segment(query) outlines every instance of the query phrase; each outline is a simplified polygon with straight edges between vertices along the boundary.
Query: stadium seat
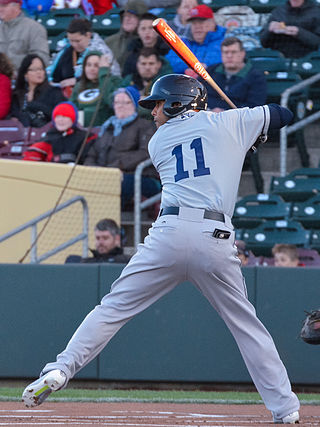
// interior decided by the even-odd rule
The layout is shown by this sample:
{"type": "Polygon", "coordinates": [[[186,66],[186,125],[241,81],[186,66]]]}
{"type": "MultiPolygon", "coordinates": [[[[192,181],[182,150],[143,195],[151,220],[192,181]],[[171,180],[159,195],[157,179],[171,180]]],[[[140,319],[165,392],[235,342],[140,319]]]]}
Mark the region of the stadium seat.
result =
{"type": "Polygon", "coordinates": [[[177,13],[176,8],[172,7],[168,8],[164,8],[158,15],[160,17],[166,20],[166,21],[170,21],[173,20],[177,13]]]}
{"type": "Polygon", "coordinates": [[[79,8],[75,9],[69,8],[54,10],[47,14],[43,16],[38,16],[37,21],[45,27],[47,31],[48,37],[57,35],[62,33],[67,28],[70,21],[75,18],[85,18],[86,16],[83,10],[79,8]]]}
{"type": "Polygon", "coordinates": [[[48,37],[48,41],[50,53],[51,55],[59,50],[59,44],[61,43],[62,48],[65,44],[63,40],[67,37],[66,32],[67,31],[63,31],[63,32],[55,36],[52,36],[48,37]]]}
{"type": "Polygon", "coordinates": [[[309,243],[311,230],[307,230],[298,222],[287,220],[278,220],[276,221],[268,221],[264,222],[254,229],[247,229],[243,231],[242,239],[246,244],[247,249],[252,251],[255,256],[263,256],[270,257],[272,253],[271,251],[274,245],[278,243],[294,244],[298,247],[306,247],[309,243]]]}
{"type": "Polygon", "coordinates": [[[28,145],[28,135],[29,129],[24,127],[18,120],[13,119],[9,120],[0,120],[0,158],[20,159],[24,150],[28,145]]]}
{"type": "Polygon", "coordinates": [[[256,227],[266,220],[286,219],[289,217],[291,204],[283,201],[283,200],[279,195],[273,194],[256,194],[254,195],[249,195],[244,197],[236,203],[232,221],[235,228],[240,228],[244,229],[256,227]]]}
{"type": "MultiPolygon", "coordinates": [[[[214,12],[221,8],[226,6],[226,1],[224,0],[202,0],[201,4],[202,3],[208,5],[214,12]]],[[[247,0],[228,0],[227,3],[228,6],[247,6],[248,4],[247,0]]]]}
{"type": "Polygon", "coordinates": [[[42,141],[47,131],[52,127],[52,123],[50,122],[48,123],[42,127],[38,128],[34,128],[34,127],[29,128],[29,132],[28,139],[29,144],[33,144],[35,142],[42,141]]]}
{"type": "Polygon", "coordinates": [[[247,58],[252,62],[255,67],[260,69],[267,73],[284,71],[287,72],[290,68],[290,64],[291,60],[286,58],[278,51],[266,48],[258,48],[247,52],[247,58]]]}
{"type": "Polygon", "coordinates": [[[121,23],[120,20],[120,13],[119,15],[120,9],[118,8],[112,8],[102,15],[95,15],[91,17],[92,27],[94,32],[96,32],[101,36],[108,36],[113,34],[119,31],[121,23]]]}
{"type": "Polygon", "coordinates": [[[253,10],[257,13],[269,13],[275,8],[280,5],[284,4],[287,0],[248,0],[248,2],[249,6],[253,8],[253,10]]]}
{"type": "Polygon", "coordinates": [[[306,228],[311,228],[320,229],[320,194],[310,198],[306,201],[302,202],[296,202],[292,204],[291,219],[297,221],[301,222],[302,225],[306,228]]]}
{"type": "Polygon", "coordinates": [[[277,194],[281,196],[285,201],[291,201],[295,202],[301,201],[305,201],[310,198],[317,194],[320,190],[320,168],[301,168],[293,171],[284,177],[277,177],[273,176],[271,179],[270,189],[270,193],[277,194]]]}

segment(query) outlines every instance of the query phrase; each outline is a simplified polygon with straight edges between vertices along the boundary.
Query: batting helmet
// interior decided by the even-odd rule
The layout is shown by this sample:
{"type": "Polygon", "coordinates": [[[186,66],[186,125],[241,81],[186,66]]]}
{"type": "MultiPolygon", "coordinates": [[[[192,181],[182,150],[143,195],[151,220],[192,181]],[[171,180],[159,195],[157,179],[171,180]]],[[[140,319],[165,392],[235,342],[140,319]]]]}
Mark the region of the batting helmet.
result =
{"type": "Polygon", "coordinates": [[[159,78],[153,85],[149,96],[139,101],[139,103],[143,108],[152,109],[155,107],[156,101],[165,100],[163,111],[166,116],[172,118],[190,109],[197,110],[206,110],[207,106],[207,91],[203,84],[196,79],[186,75],[180,74],[169,74],[159,78]]]}

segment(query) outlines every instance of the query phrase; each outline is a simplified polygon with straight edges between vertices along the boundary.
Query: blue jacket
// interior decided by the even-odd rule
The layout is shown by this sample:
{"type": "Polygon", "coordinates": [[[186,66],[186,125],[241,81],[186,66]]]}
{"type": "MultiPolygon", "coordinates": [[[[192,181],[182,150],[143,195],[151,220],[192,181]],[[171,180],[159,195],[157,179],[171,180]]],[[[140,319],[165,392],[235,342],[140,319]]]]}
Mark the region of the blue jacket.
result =
{"type": "MultiPolygon", "coordinates": [[[[218,85],[238,108],[247,106],[249,107],[253,107],[265,104],[267,95],[267,83],[263,71],[259,69],[254,68],[252,64],[248,61],[244,67],[236,74],[234,74],[228,80],[222,63],[216,66],[208,67],[207,71],[218,85]]],[[[208,91],[208,108],[212,109],[217,107],[224,109],[231,109],[228,105],[211,86],[206,83],[205,84],[208,91]]]]}
{"type": "MultiPolygon", "coordinates": [[[[216,64],[221,62],[221,43],[225,36],[226,28],[216,25],[216,31],[212,32],[208,32],[207,36],[202,44],[197,43],[193,40],[189,40],[185,38],[181,38],[199,60],[199,62],[206,64],[207,67],[211,65],[216,64]]],[[[165,56],[169,61],[175,73],[183,73],[188,67],[184,61],[171,49],[170,52],[165,56]]]]}

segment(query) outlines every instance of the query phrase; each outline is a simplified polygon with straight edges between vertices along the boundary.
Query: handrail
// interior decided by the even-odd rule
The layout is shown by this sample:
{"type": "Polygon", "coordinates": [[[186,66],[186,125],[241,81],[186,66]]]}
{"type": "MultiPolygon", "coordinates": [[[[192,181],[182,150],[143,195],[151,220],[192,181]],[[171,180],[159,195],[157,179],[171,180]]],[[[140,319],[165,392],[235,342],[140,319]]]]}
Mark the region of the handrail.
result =
{"type": "Polygon", "coordinates": [[[142,175],[143,169],[151,165],[152,163],[151,158],[141,162],[137,167],[135,171],[134,178],[134,246],[137,251],[138,244],[141,242],[141,211],[147,207],[153,204],[161,198],[161,192],[153,196],[148,199],[141,202],[141,189],[142,175]]]}
{"type": "MultiPolygon", "coordinates": [[[[320,111],[315,113],[314,113],[307,117],[294,123],[293,125],[284,127],[280,129],[280,176],[285,176],[287,172],[287,135],[288,135],[298,130],[315,121],[320,118],[320,111]]],[[[308,86],[320,80],[320,72],[307,79],[287,89],[282,93],[281,98],[281,107],[287,107],[289,98],[291,94],[296,92],[307,86],[308,86]]]]}
{"type": "Polygon", "coordinates": [[[27,228],[31,227],[31,244],[30,263],[39,263],[42,261],[72,245],[78,241],[83,240],[82,249],[82,257],[88,257],[88,206],[84,196],[75,196],[67,201],[29,221],[0,236],[0,243],[27,229],[27,228]],[[36,242],[37,238],[37,223],[48,217],[53,213],[58,212],[76,202],[81,202],[83,209],[83,229],[81,233],[65,242],[53,249],[39,256],[37,254],[37,246],[36,242]]]}

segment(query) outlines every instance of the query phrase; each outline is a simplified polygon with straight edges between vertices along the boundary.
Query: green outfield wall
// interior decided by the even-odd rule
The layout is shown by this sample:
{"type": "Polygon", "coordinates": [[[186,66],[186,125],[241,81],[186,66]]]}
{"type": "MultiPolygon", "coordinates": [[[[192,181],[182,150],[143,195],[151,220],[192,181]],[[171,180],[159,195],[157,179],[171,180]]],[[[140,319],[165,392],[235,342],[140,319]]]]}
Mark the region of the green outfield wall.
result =
{"type": "MultiPolygon", "coordinates": [[[[190,283],[182,283],[177,288],[126,324],[97,358],[77,374],[75,378],[118,381],[151,381],[245,383],[251,381],[233,338],[219,317],[206,300],[190,283]]],[[[74,331],[88,312],[98,304],[102,296],[109,291],[111,285],[121,272],[123,265],[28,265],[0,264],[0,329],[1,333],[0,378],[32,378],[37,376],[46,362],[54,361],[56,354],[63,350],[74,331]]],[[[306,311],[320,307],[320,268],[298,268],[250,267],[243,270],[247,284],[249,298],[256,308],[259,317],[273,336],[281,357],[287,368],[291,381],[296,384],[320,384],[320,346],[307,345],[298,337],[306,311]]]]}

